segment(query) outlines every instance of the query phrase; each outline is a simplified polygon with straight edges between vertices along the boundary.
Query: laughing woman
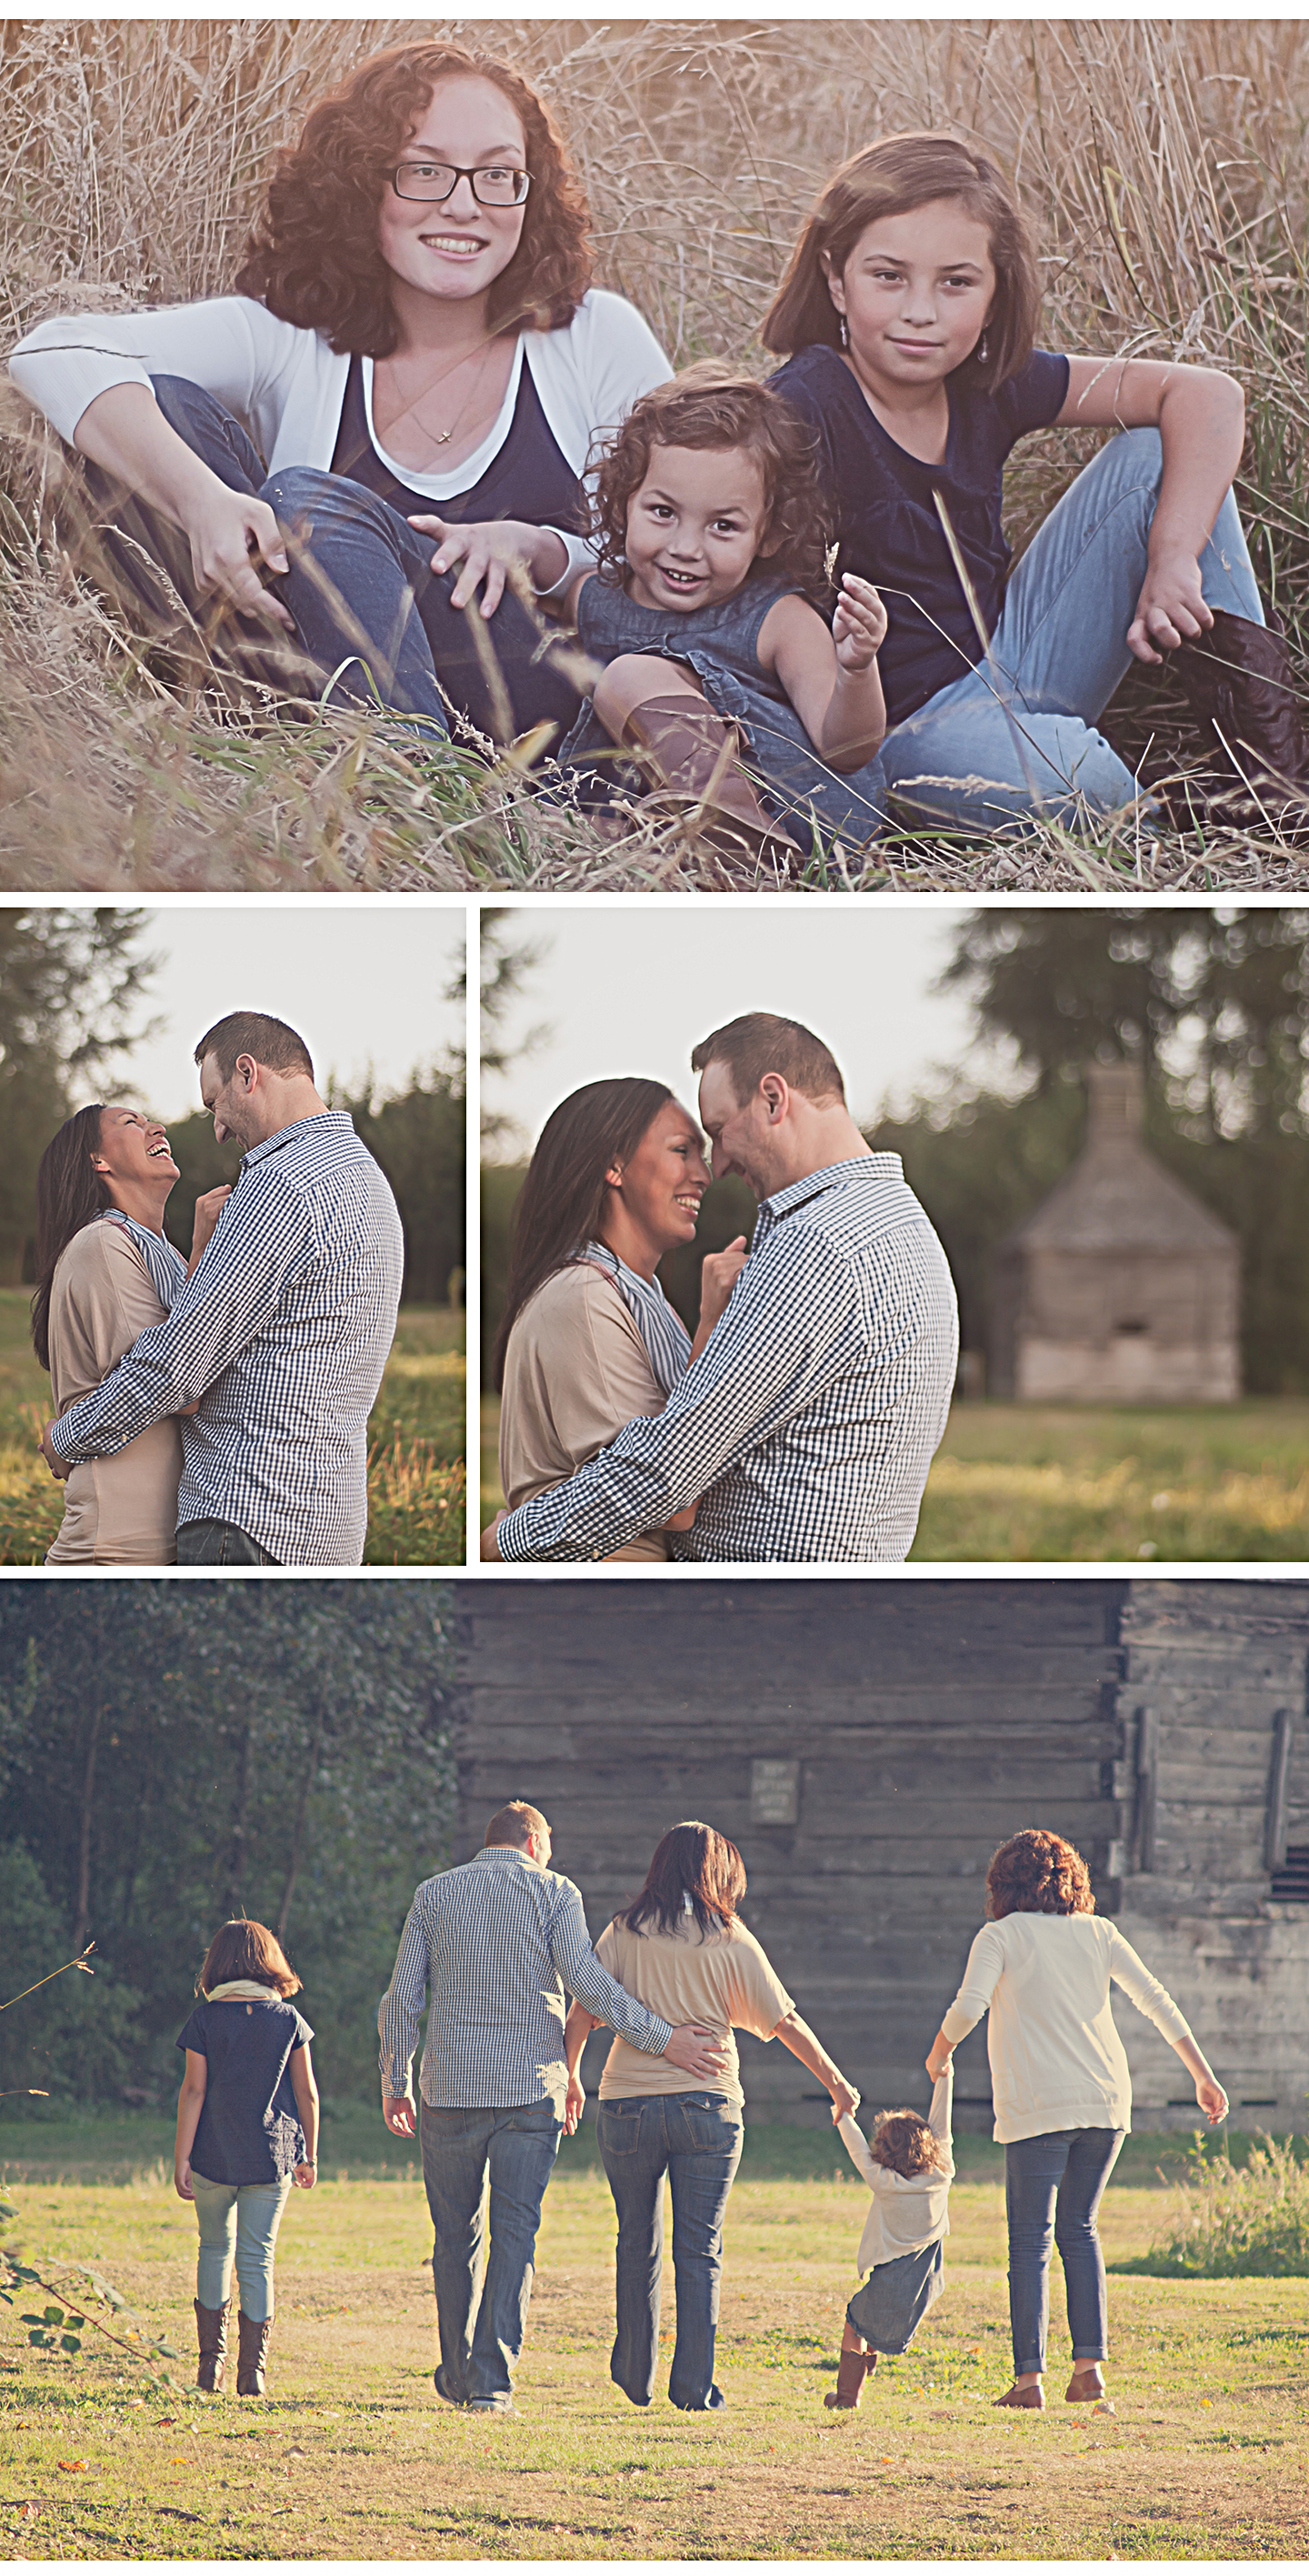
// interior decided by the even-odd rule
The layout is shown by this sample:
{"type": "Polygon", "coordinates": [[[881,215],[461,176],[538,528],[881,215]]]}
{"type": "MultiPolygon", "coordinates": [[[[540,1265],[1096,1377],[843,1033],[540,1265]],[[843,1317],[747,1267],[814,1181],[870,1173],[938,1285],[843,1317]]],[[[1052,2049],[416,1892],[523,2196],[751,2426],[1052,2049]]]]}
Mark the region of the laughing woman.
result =
{"type": "Polygon", "coordinates": [[[585,200],[558,133],[533,88],[503,61],[453,45],[412,43],[372,56],[311,110],[298,145],[282,154],[231,296],[157,311],[48,320],[23,339],[10,364],[17,383],[88,460],[93,494],[106,515],[167,569],[187,602],[236,613],[239,654],[256,657],[291,628],[318,675],[337,674],[333,693],[396,708],[443,738],[449,707],[485,736],[571,722],[581,703],[570,679],[541,652],[541,623],[503,583],[509,557],[495,523],[522,519],[555,532],[540,595],[552,599],[584,565],[582,479],[592,442],[671,369],[643,320],[623,298],[592,289],[585,200]],[[478,536],[451,580],[442,549],[409,522],[478,522],[478,536]],[[494,656],[461,611],[480,585],[494,656]]]}
{"type": "MultiPolygon", "coordinates": [[[[141,1334],[162,1321],[188,1275],[188,1265],[163,1233],[163,1209],[179,1175],[162,1125],[127,1106],[95,1104],[65,1122],[43,1154],[37,1181],[37,1286],[32,1307],[32,1334],[38,1361],[50,1372],[56,1411],[61,1414],[95,1388],[141,1334]]],[[[49,1564],[166,1565],[176,1561],[177,1494],[183,1455],[178,1420],[170,1417],[153,1425],[114,1454],[75,1466],[66,1478],[63,1522],[46,1560],[49,1564]]],[[[229,1191],[223,1186],[198,1200],[190,1269],[195,1268],[229,1191]]]]}
{"type": "MultiPolygon", "coordinates": [[[[632,1077],[594,1083],[572,1094],[547,1119],[518,1201],[505,1305],[495,1356],[496,1384],[503,1389],[500,1444],[502,1486],[510,1509],[566,1479],[636,1417],[657,1415],[722,1312],[744,1255],[744,1238],[703,1264],[700,1319],[694,1344],[655,1276],[660,1256],[694,1239],[699,1205],[711,1181],[697,1125],[662,1083],[632,1077]]],[[[663,1528],[653,1528],[616,1552],[619,1560],[663,1562],[669,1554],[663,1528]]],[[[693,1509],[666,1526],[688,1527],[693,1509]]],[[[495,1554],[488,1534],[482,1553],[495,1554]]]]}

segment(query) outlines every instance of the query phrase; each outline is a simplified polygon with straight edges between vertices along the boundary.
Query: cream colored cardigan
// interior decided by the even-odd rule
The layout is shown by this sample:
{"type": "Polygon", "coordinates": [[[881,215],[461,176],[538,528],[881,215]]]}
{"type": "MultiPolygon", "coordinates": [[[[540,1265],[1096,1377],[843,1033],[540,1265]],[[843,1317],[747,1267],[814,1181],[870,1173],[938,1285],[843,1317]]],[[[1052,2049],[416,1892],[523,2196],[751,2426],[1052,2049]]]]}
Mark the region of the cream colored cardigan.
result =
{"type": "Polygon", "coordinates": [[[1114,2024],[1109,1993],[1112,1980],[1169,2042],[1193,2036],[1183,2015],[1112,1922],[1098,1916],[1015,1913],[982,1928],[973,1941],[962,1983],[940,2026],[954,2047],[989,2009],[988,2043],[997,2141],[1007,2143],[1054,2131],[1084,2127],[1131,2129],[1131,2082],[1125,2052],[1114,2024]]]}

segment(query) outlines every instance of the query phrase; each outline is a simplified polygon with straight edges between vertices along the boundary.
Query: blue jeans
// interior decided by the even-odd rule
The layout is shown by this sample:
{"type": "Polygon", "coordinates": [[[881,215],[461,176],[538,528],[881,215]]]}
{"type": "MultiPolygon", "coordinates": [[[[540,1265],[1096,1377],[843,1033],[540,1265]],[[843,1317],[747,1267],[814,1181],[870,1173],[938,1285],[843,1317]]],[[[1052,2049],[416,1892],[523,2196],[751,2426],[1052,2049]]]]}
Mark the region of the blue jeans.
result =
{"type": "Polygon", "coordinates": [[[1039,2135],[1005,2145],[1011,2324],[1015,2375],[1045,2369],[1048,2320],[1048,2279],[1052,2245],[1057,2243],[1064,2271],[1068,2320],[1074,2361],[1104,2360],[1107,2352],[1106,2276],[1096,2221],[1100,2201],[1126,2132],[1104,2128],[1080,2128],[1039,2135]]]}
{"type": "Polygon", "coordinates": [[[235,1525],[213,1518],[201,1518],[182,1525],[177,1534],[177,1563],[181,1565],[276,1566],[280,1563],[235,1525]]]}
{"type": "MultiPolygon", "coordinates": [[[[1008,716],[986,662],[952,683],[888,735],[878,759],[885,785],[907,820],[972,831],[1000,829],[1040,812],[1072,826],[1135,802],[1138,783],[1095,726],[1133,658],[1125,639],[1146,573],[1148,539],[1163,470],[1159,432],[1143,428],[1115,435],[1083,470],[1047,518],[1012,574],[990,650],[1011,709],[1008,716]]],[[[1262,625],[1263,613],[1235,501],[1229,490],[1199,562],[1205,603],[1262,625]]]]}
{"type": "Polygon", "coordinates": [[[703,2411],[724,2404],[713,2378],[722,2262],[722,2233],[726,2205],[744,2142],[740,2109],[719,2093],[697,2092],[600,2100],[597,2139],[619,2219],[616,2258],[616,2336],[611,2357],[611,2377],[635,2405],[649,2404],[653,2392],[660,2320],[665,2173],[671,2185],[677,2330],[669,2384],[670,2402],[686,2411],[703,2411]]]}
{"type": "MultiPolygon", "coordinates": [[[[330,702],[385,706],[415,720],[420,733],[446,739],[452,707],[457,729],[505,740],[544,720],[566,732],[581,707],[579,693],[551,661],[555,646],[516,596],[507,590],[491,621],[449,606],[455,575],[434,576],[429,568],[437,540],[419,535],[389,503],[348,478],[308,467],[288,467],[270,476],[240,423],[216,398],[185,378],[153,377],[155,396],[167,422],[228,487],[268,502],[287,532],[291,571],[269,584],[293,615],[300,652],[314,665],[317,685],[331,677],[330,702]],[[494,666],[489,676],[475,648],[476,625],[494,666]]],[[[188,544],[179,531],[92,466],[87,481],[111,521],[106,542],[121,573],[138,589],[141,575],[129,549],[113,545],[114,529],[123,530],[163,565],[183,599],[202,620],[213,607],[197,594],[188,544]]],[[[278,677],[273,657],[281,631],[246,616],[228,620],[243,648],[240,656],[259,676],[278,677]]]]}
{"type": "Polygon", "coordinates": [[[234,2263],[239,2287],[241,2311],[255,2323],[265,2322],[274,2316],[274,2253],[280,2221],[292,2187],[292,2177],[259,2184],[228,2185],[210,2181],[193,2170],[191,2177],[200,2238],[196,2296],[201,2306],[216,2310],[229,2302],[234,2263]]]}
{"type": "Polygon", "coordinates": [[[507,2407],[512,2395],[512,2367],[521,2352],[534,2274],[534,2251],[543,2197],[558,2150],[563,2125],[550,2101],[515,2109],[420,2109],[424,2181],[434,2229],[433,2269],[444,2393],[455,2402],[493,2409],[507,2407]],[[489,2171],[489,2248],[483,2216],[483,2189],[489,2171]]]}

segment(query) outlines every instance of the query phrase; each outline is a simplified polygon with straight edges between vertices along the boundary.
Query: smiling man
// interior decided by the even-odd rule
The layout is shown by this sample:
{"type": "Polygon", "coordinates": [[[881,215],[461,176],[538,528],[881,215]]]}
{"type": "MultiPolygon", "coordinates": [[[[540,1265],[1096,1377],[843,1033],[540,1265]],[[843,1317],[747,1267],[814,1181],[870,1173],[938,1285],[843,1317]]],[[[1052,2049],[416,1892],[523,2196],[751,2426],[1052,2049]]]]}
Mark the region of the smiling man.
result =
{"type": "Polygon", "coordinates": [[[366,1426],[393,1336],[403,1265],[402,1228],[389,1184],[344,1113],[329,1111],[314,1086],[311,1058],[297,1033],[267,1014],[233,1013],[206,1032],[195,1051],[204,1106],[213,1113],[215,1136],[243,1147],[241,1170],[196,1268],[162,1323],[143,1334],[95,1391],[47,1426],[41,1445],[56,1476],[81,1460],[112,1455],[150,1424],[200,1402],[182,1428],[184,1460],[178,1503],[178,1565],[353,1565],[361,1562],[366,1528],[366,1426]]]}
{"type": "Polygon", "coordinates": [[[912,1542],[929,1466],[945,1426],[957,1361],[957,1309],[946,1257],[894,1154],[873,1154],[848,1113],[840,1071],[825,1044],[796,1021],[753,1012],[715,1032],[692,1052],[716,1178],[741,1173],[761,1203],[751,1250],[721,1321],[657,1418],[631,1422],[618,1439],[564,1482],[502,1518],[484,1551],[507,1561],[597,1559],[700,1499],[694,1527],[671,1540],[676,1557],[728,1561],[903,1561],[912,1542]]]}

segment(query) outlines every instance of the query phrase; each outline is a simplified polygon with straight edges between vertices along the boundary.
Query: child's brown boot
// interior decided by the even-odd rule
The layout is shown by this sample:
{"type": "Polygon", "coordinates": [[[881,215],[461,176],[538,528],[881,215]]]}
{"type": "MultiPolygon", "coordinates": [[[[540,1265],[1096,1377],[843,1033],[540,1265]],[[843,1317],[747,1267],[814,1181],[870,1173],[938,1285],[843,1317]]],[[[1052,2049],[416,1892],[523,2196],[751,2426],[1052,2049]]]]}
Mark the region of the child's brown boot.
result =
{"type": "Polygon", "coordinates": [[[876,2354],[844,2350],[840,2353],[836,2389],[824,2395],[824,2406],[829,2409],[853,2410],[858,2408],[861,2402],[864,2380],[876,2364],[876,2354]]]}
{"type": "Polygon", "coordinates": [[[788,862],[797,855],[797,846],[786,831],[769,816],[739,764],[742,741],[737,726],[688,692],[644,701],[631,712],[623,728],[623,743],[635,751],[642,771],[652,786],[696,808],[701,832],[711,846],[742,858],[747,854],[788,862]]]}
{"type": "Polygon", "coordinates": [[[237,2395],[260,2397],[264,2395],[264,2366],[273,2320],[254,2321],[238,2310],[239,2338],[237,2372],[237,2395]]]}
{"type": "Polygon", "coordinates": [[[197,2298],[194,2303],[197,2328],[199,2359],[196,2386],[203,2391],[216,2392],[223,2389],[227,2343],[227,2330],[230,2302],[215,2310],[204,2308],[197,2298]]]}

